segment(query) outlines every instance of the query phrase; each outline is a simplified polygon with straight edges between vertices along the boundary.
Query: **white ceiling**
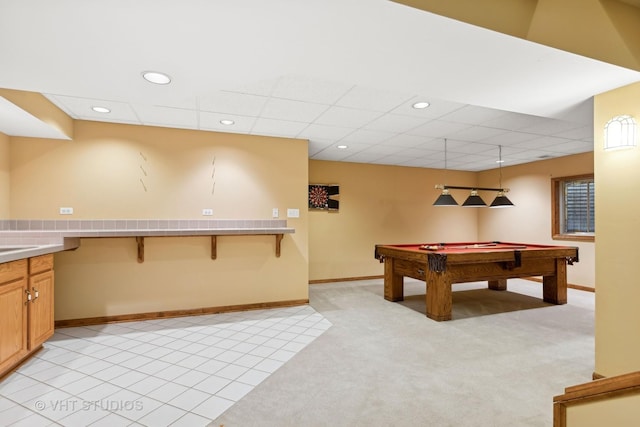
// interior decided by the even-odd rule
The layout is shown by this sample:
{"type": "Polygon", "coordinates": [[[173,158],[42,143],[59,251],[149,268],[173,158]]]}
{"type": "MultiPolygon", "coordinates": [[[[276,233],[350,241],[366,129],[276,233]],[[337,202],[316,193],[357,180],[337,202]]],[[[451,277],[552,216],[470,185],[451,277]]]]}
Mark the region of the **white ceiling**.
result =
{"type": "Polygon", "coordinates": [[[640,80],[640,73],[501,34],[383,0],[115,0],[94,3],[84,0],[0,0],[0,87],[41,92],[71,116],[77,119],[309,139],[309,157],[314,159],[438,168],[444,168],[444,138],[448,139],[447,168],[474,171],[495,168],[500,145],[505,166],[593,150],[592,96],[640,80]],[[140,77],[144,70],[162,71],[173,77],[170,86],[151,85],[140,77]],[[421,110],[410,108],[415,101],[430,101],[431,107],[421,110]],[[107,106],[110,114],[95,113],[91,106],[107,106]],[[236,121],[231,127],[220,124],[221,118],[236,121]]]}

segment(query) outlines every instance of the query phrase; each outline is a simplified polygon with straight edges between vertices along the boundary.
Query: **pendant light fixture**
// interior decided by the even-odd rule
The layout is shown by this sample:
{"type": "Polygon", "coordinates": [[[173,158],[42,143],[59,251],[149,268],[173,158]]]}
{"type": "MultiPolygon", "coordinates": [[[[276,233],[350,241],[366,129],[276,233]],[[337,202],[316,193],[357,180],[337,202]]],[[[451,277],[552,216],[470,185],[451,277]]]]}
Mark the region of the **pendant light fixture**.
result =
{"type": "MultiPolygon", "coordinates": [[[[435,188],[442,191],[438,198],[434,203],[434,206],[457,206],[458,204],[448,190],[470,190],[471,192],[469,196],[462,205],[464,207],[486,207],[487,205],[477,192],[482,191],[491,191],[499,193],[489,207],[494,208],[511,207],[515,206],[504,194],[510,190],[502,187],[502,147],[499,145],[499,180],[500,188],[471,187],[467,186],[454,186],[443,184],[436,184],[435,188]]],[[[447,141],[445,138],[445,172],[447,168],[447,141]]]]}
{"type": "MultiPolygon", "coordinates": [[[[442,192],[433,205],[436,206],[458,206],[457,202],[450,193],[448,189],[442,186],[442,192]]],[[[444,142],[444,163],[445,175],[447,168],[447,140],[445,137],[444,142]]],[[[440,188],[437,184],[436,187],[438,189],[440,188]]]]}
{"type": "Polygon", "coordinates": [[[502,189],[502,162],[503,164],[502,155],[502,148],[499,144],[499,184],[500,188],[501,188],[496,197],[489,207],[495,208],[514,207],[513,203],[503,194],[509,189],[502,189]]]}

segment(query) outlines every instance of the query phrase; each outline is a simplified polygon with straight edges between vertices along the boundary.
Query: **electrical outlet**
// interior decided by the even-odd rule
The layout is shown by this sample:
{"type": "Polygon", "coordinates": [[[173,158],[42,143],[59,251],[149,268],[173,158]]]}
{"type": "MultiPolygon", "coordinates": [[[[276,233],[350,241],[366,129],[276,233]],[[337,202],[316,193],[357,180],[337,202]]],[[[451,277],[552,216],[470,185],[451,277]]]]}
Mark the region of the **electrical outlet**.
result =
{"type": "Polygon", "coordinates": [[[300,216],[299,211],[299,209],[293,209],[289,208],[288,210],[287,208],[287,217],[290,218],[297,218],[300,216]]]}
{"type": "Polygon", "coordinates": [[[279,209],[277,208],[273,208],[272,211],[272,217],[274,218],[278,218],[279,216],[279,209]]]}
{"type": "Polygon", "coordinates": [[[206,208],[202,210],[202,215],[205,216],[212,216],[213,214],[213,209],[206,209],[206,208]]]}
{"type": "Polygon", "coordinates": [[[59,214],[64,215],[72,215],[73,213],[73,208],[71,207],[60,207],[59,210],[59,214]]]}

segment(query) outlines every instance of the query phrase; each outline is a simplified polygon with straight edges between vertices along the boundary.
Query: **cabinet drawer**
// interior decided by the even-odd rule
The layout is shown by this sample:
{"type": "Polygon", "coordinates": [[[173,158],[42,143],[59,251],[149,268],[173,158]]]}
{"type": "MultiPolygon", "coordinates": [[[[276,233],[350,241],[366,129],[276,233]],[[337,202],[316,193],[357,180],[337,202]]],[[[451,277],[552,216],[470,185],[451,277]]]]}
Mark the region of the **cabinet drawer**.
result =
{"type": "Polygon", "coordinates": [[[26,277],[27,273],[27,259],[23,259],[19,260],[0,264],[0,284],[7,282],[13,281],[22,277],[26,277]]]}
{"type": "Polygon", "coordinates": [[[54,259],[53,254],[44,255],[30,258],[29,259],[29,274],[32,275],[41,272],[47,271],[53,269],[53,263],[54,259]]]}

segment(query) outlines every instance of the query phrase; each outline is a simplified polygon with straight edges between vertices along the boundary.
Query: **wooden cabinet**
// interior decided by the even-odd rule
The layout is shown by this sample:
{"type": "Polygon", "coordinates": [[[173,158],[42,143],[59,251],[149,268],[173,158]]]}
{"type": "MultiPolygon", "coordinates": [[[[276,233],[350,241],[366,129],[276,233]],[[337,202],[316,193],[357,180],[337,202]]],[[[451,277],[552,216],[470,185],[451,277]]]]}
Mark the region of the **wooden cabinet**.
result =
{"type": "Polygon", "coordinates": [[[54,334],[54,287],[53,254],[41,256],[0,264],[0,378],[32,353],[39,349],[42,343],[54,334]]]}
{"type": "Polygon", "coordinates": [[[34,350],[54,334],[54,288],[53,255],[49,254],[29,259],[29,277],[28,290],[31,296],[31,301],[29,305],[28,321],[29,325],[28,344],[28,350],[34,350]]]}
{"type": "Polygon", "coordinates": [[[0,264],[0,377],[28,354],[27,346],[28,330],[28,307],[26,294],[28,281],[28,264],[26,259],[0,264]]]}

